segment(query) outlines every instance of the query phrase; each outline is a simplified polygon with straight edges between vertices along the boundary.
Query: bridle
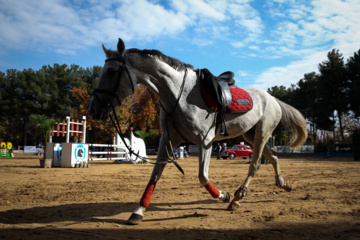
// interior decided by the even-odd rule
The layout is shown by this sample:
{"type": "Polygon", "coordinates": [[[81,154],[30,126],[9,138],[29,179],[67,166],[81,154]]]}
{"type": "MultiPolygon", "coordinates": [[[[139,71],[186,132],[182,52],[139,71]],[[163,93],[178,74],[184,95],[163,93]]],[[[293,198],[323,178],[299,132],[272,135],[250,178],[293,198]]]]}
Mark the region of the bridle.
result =
{"type": "MultiPolygon", "coordinates": [[[[106,103],[99,98],[97,94],[99,93],[112,95],[110,96],[116,100],[119,106],[121,106],[121,101],[118,96],[117,93],[119,89],[122,77],[124,68],[131,84],[133,93],[135,92],[135,87],[128,69],[125,62],[125,56],[121,59],[117,57],[110,58],[106,58],[105,63],[112,61],[117,61],[122,63],[122,67],[120,71],[120,81],[117,82],[114,90],[110,90],[97,88],[93,91],[93,95],[108,111],[108,112],[112,111],[113,115],[109,114],[109,117],[116,131],[119,135],[126,148],[128,149],[130,156],[130,160],[133,153],[136,157],[135,162],[138,158],[144,161],[152,163],[148,160],[158,160],[145,157],[139,156],[139,150],[136,154],[132,149],[131,146],[128,146],[122,133],[120,129],[120,125],[117,117],[114,104],[112,104],[112,101],[106,103]]],[[[153,164],[159,164],[174,163],[175,165],[182,174],[184,174],[184,172],[180,166],[175,160],[175,158],[171,159],[168,150],[166,149],[168,155],[168,159],[162,159],[166,161],[161,162],[163,163],[157,162],[153,164]]],[[[171,115],[175,110],[177,106],[183,90],[187,73],[187,70],[186,70],[183,82],[179,96],[173,109],[171,113],[166,115],[171,115]]],[[[171,152],[173,152],[171,141],[170,142],[171,152]]],[[[162,105],[161,103],[162,108],[165,110],[162,105]]]]}
{"type": "Polygon", "coordinates": [[[117,93],[119,89],[123,73],[124,68],[126,72],[129,80],[131,84],[133,93],[135,92],[135,87],[128,69],[125,63],[125,57],[124,57],[121,59],[117,57],[111,57],[113,58],[108,58],[105,60],[105,64],[106,63],[110,61],[117,61],[122,63],[122,67],[120,73],[120,81],[117,81],[116,85],[114,89],[114,90],[101,89],[97,88],[93,91],[93,95],[101,102],[102,102],[98,96],[97,97],[96,93],[102,93],[111,95],[112,98],[116,100],[120,107],[121,103],[121,101],[118,96],[117,93]]]}

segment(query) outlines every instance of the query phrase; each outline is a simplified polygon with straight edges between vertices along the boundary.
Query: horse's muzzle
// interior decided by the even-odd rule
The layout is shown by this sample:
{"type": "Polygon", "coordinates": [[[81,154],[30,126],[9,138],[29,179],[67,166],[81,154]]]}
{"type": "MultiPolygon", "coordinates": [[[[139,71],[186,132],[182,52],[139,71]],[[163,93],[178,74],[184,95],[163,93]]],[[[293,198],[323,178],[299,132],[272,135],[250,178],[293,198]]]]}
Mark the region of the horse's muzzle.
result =
{"type": "Polygon", "coordinates": [[[100,102],[95,99],[97,98],[92,97],[88,105],[88,111],[91,115],[94,120],[107,120],[109,117],[109,112],[100,102]]]}

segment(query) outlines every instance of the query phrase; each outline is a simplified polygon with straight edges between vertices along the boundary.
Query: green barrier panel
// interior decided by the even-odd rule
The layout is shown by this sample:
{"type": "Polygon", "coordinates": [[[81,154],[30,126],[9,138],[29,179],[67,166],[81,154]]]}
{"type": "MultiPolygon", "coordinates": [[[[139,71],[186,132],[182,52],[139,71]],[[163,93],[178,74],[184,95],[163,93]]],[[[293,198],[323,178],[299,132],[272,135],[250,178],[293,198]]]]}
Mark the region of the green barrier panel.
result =
{"type": "Polygon", "coordinates": [[[12,157],[12,143],[10,142],[4,143],[6,142],[1,142],[0,147],[1,145],[0,153],[0,157],[12,157]]]}

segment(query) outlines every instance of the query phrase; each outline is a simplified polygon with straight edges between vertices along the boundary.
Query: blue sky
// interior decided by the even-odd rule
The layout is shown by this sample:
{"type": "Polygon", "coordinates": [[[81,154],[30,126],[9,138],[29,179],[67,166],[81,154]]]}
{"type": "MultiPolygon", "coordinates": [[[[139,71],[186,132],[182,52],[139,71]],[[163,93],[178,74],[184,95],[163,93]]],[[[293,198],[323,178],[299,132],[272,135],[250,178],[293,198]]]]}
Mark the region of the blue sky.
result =
{"type": "Polygon", "coordinates": [[[101,46],[102,42],[108,48],[115,49],[119,37],[123,39],[127,48],[156,49],[167,55],[193,65],[196,68],[207,68],[216,75],[228,70],[235,72],[235,79],[239,87],[258,87],[265,90],[276,85],[289,86],[296,83],[307,73],[318,70],[318,64],[327,59],[327,53],[334,48],[339,49],[346,59],[360,49],[360,0],[316,0],[312,1],[276,0],[159,0],[0,0],[0,71],[4,72],[8,69],[40,69],[43,65],[64,64],[75,64],[83,67],[102,66],[105,58],[101,46]]]}

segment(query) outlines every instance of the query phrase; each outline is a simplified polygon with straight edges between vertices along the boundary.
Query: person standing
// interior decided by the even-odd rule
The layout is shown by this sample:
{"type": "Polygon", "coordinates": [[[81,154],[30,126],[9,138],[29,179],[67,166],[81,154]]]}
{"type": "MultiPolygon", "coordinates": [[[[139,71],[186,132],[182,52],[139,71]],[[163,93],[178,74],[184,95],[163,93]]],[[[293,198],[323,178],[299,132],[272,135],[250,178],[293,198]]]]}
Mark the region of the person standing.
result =
{"type": "Polygon", "coordinates": [[[222,147],[220,143],[218,143],[218,144],[215,148],[214,150],[217,152],[217,159],[220,159],[221,151],[222,147]]]}

